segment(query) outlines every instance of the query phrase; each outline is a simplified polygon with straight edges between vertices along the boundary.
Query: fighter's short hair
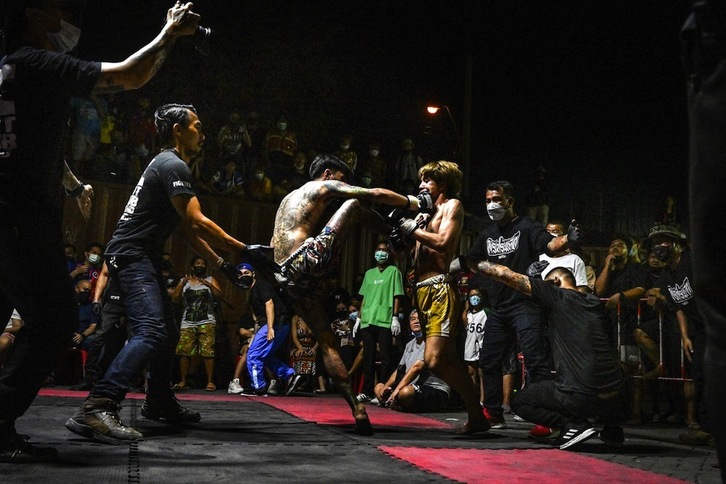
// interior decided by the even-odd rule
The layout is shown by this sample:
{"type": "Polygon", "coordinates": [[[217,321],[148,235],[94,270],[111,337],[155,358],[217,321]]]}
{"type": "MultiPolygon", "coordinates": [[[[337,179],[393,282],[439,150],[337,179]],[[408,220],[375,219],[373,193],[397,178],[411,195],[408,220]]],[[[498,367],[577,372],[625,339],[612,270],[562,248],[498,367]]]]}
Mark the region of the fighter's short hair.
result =
{"type": "Polygon", "coordinates": [[[334,169],[343,172],[348,182],[352,181],[353,173],[348,165],[336,156],[329,154],[320,154],[313,159],[309,168],[309,175],[311,179],[315,179],[322,175],[323,172],[327,169],[334,169]]]}
{"type": "Polygon", "coordinates": [[[425,178],[429,178],[434,181],[445,186],[445,193],[449,196],[458,196],[462,188],[463,175],[457,164],[453,162],[441,160],[442,161],[433,161],[426,164],[421,167],[418,172],[419,179],[425,178]]]}

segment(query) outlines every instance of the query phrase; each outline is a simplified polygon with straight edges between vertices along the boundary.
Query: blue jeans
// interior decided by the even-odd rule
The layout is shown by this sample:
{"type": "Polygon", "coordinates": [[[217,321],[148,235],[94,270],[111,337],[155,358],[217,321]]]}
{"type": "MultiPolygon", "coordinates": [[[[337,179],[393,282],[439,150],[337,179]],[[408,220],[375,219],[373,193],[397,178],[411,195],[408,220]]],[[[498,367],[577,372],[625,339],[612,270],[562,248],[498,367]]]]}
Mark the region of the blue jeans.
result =
{"type": "Polygon", "coordinates": [[[503,402],[502,362],[507,358],[511,349],[512,341],[515,337],[523,354],[527,370],[528,383],[546,380],[551,376],[547,356],[547,348],[544,338],[543,324],[539,308],[531,305],[521,305],[505,316],[494,312],[488,315],[484,336],[483,345],[480,351],[480,366],[483,370],[483,376],[485,392],[484,405],[493,416],[501,416],[503,412],[501,406],[503,402]]]}
{"type": "Polygon", "coordinates": [[[274,375],[279,379],[287,379],[295,373],[293,369],[279,358],[277,356],[277,352],[280,347],[285,341],[290,332],[291,328],[289,324],[277,324],[273,326],[275,337],[272,341],[267,341],[268,326],[264,323],[255,335],[248,350],[247,357],[247,367],[252,386],[256,390],[263,390],[268,386],[265,375],[265,367],[271,370],[274,375]]]}
{"type": "Polygon", "coordinates": [[[171,302],[159,270],[152,263],[148,257],[140,259],[124,259],[116,258],[117,268],[109,263],[110,276],[117,278],[125,297],[124,305],[128,324],[133,335],[117,355],[103,377],[90,392],[89,397],[106,397],[118,402],[123,400],[127,392],[148,364],[148,398],[170,398],[173,394],[170,387],[174,360],[174,351],[179,338],[179,330],[174,320],[171,302]]]}

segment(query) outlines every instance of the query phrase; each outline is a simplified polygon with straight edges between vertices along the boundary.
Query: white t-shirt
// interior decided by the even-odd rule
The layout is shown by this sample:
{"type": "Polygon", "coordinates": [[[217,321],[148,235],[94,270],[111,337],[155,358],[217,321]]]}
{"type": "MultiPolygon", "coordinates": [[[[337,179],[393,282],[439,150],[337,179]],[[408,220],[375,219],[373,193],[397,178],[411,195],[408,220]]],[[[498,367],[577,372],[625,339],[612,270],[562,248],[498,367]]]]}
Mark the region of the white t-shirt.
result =
{"type": "Polygon", "coordinates": [[[539,260],[546,260],[550,263],[543,271],[541,275],[543,280],[550,271],[557,267],[562,267],[570,270],[574,275],[577,286],[587,286],[588,284],[584,261],[580,257],[575,254],[570,253],[559,257],[551,257],[541,253],[539,260]]]}
{"type": "Polygon", "coordinates": [[[483,309],[475,313],[471,312],[472,311],[467,312],[467,332],[464,353],[464,360],[468,362],[474,362],[479,360],[479,352],[483,344],[485,325],[487,319],[487,315],[483,309]]]}

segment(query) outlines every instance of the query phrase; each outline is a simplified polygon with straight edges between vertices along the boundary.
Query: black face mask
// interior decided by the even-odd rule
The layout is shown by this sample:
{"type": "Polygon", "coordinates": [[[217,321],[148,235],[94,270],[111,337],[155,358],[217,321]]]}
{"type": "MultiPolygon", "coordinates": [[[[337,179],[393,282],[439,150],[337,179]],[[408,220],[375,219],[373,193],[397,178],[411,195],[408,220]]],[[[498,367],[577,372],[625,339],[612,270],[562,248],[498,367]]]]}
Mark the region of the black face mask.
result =
{"type": "Polygon", "coordinates": [[[207,272],[205,267],[198,267],[198,266],[193,268],[193,272],[196,277],[203,278],[206,273],[207,272]]]}
{"type": "Polygon", "coordinates": [[[655,256],[658,260],[662,262],[666,262],[670,258],[671,252],[671,247],[662,245],[655,245],[652,250],[655,256]]]}
{"type": "Polygon", "coordinates": [[[349,314],[347,310],[340,310],[342,311],[337,311],[336,316],[337,314],[338,319],[342,321],[348,319],[348,316],[349,314]]]}
{"type": "Polygon", "coordinates": [[[247,289],[248,289],[252,286],[253,282],[253,277],[249,275],[244,275],[239,278],[240,284],[242,288],[247,289]]]}
{"type": "Polygon", "coordinates": [[[78,304],[83,305],[89,304],[90,302],[89,295],[90,297],[90,291],[82,291],[78,293],[77,293],[75,297],[78,304]]]}
{"type": "Polygon", "coordinates": [[[172,262],[169,260],[163,260],[161,264],[161,270],[166,271],[171,271],[172,267],[172,262]]]}

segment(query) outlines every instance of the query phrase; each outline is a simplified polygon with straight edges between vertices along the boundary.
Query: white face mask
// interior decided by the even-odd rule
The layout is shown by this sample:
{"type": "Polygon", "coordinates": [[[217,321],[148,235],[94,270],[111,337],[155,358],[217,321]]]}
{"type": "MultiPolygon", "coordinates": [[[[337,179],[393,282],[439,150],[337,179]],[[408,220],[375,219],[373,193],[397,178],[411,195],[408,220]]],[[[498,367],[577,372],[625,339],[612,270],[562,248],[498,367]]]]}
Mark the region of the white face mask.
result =
{"type": "Polygon", "coordinates": [[[346,150],[348,150],[350,147],[350,145],[346,144],[342,144],[340,145],[341,149],[346,150]]]}
{"type": "Polygon", "coordinates": [[[379,152],[378,150],[371,150],[370,153],[370,155],[374,157],[378,156],[379,152]]]}
{"type": "Polygon", "coordinates": [[[46,34],[57,52],[65,53],[70,52],[76,47],[79,41],[81,33],[81,29],[63,20],[60,20],[60,31],[55,33],[48,33],[46,34]]]}
{"type": "Polygon", "coordinates": [[[505,207],[500,204],[496,202],[493,202],[487,205],[487,211],[489,216],[491,220],[496,221],[502,220],[504,216],[506,212],[505,207]]]}
{"type": "Polygon", "coordinates": [[[286,129],[287,127],[287,123],[279,123],[278,126],[281,131],[287,130],[286,129]]]}
{"type": "Polygon", "coordinates": [[[99,264],[101,260],[101,256],[97,254],[89,254],[88,259],[89,263],[90,263],[95,266],[95,265],[99,264]]]}

